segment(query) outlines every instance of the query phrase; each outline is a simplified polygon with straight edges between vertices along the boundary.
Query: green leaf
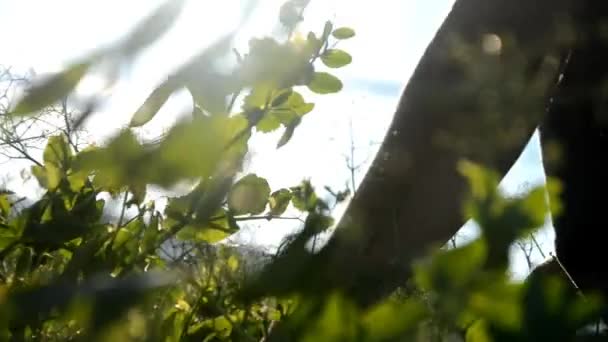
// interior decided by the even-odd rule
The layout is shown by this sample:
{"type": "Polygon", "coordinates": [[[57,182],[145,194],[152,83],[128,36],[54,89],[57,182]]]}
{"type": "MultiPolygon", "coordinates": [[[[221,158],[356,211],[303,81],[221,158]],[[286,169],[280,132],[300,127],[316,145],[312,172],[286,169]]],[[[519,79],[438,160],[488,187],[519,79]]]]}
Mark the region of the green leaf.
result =
{"type": "Polygon", "coordinates": [[[184,5],[185,1],[181,0],[168,0],[161,6],[150,16],[137,25],[135,29],[130,33],[127,40],[123,43],[121,47],[126,54],[133,54],[137,52],[141,49],[149,45],[155,41],[171,28],[173,24],[179,16],[184,5]]]}
{"type": "Polygon", "coordinates": [[[19,240],[20,236],[11,230],[1,229],[0,230],[0,252],[3,252],[6,247],[11,246],[14,242],[19,240]]]}
{"type": "Polygon", "coordinates": [[[49,164],[42,167],[37,165],[32,166],[31,170],[33,175],[35,176],[39,183],[42,187],[52,191],[56,189],[59,185],[61,181],[62,174],[58,167],[57,167],[52,164],[49,164]]]}
{"type": "Polygon", "coordinates": [[[278,216],[283,214],[287,208],[292,198],[292,193],[287,189],[281,189],[272,193],[269,200],[270,214],[274,216],[278,216]]]}
{"type": "Polygon", "coordinates": [[[9,214],[10,216],[12,206],[10,200],[8,196],[8,194],[0,194],[0,215],[4,218],[8,218],[9,214]]]}
{"type": "Polygon", "coordinates": [[[278,107],[281,108],[285,108],[289,109],[296,108],[305,104],[306,104],[303,97],[299,92],[293,91],[288,99],[287,103],[286,103],[278,107]]]}
{"type": "Polygon", "coordinates": [[[292,96],[293,92],[292,88],[288,88],[288,89],[278,92],[274,97],[271,102],[271,107],[277,107],[283,105],[292,96]]]}
{"type": "Polygon", "coordinates": [[[124,130],[104,148],[99,148],[81,152],[76,160],[76,167],[77,171],[85,172],[96,171],[94,180],[95,184],[104,190],[120,188],[130,183],[132,176],[136,178],[140,176],[139,167],[146,168],[141,162],[145,153],[144,149],[130,130],[124,130]]]}
{"type": "Polygon", "coordinates": [[[334,225],[335,221],[332,217],[312,211],[315,205],[322,202],[320,201],[315,201],[313,205],[309,205],[308,209],[309,213],[305,221],[305,226],[307,230],[317,233],[320,233],[327,230],[329,228],[334,225]]]}
{"type": "Polygon", "coordinates": [[[281,120],[272,112],[267,112],[262,118],[255,126],[257,131],[264,133],[268,133],[274,131],[280,127],[281,125],[281,120]]]}
{"type": "Polygon", "coordinates": [[[305,103],[302,95],[294,91],[289,91],[290,95],[285,100],[283,95],[278,95],[275,100],[281,97],[280,101],[276,101],[276,105],[269,109],[256,126],[257,130],[264,133],[271,132],[279,128],[281,124],[285,126],[286,130],[278,147],[280,147],[289,141],[294,132],[295,129],[300,122],[300,117],[306,114],[314,109],[314,103],[305,103]]]}
{"type": "Polygon", "coordinates": [[[78,192],[85,186],[86,182],[88,179],[88,173],[83,171],[79,171],[77,172],[71,172],[67,177],[67,179],[69,183],[70,189],[74,192],[78,192]]]}
{"type": "Polygon", "coordinates": [[[309,211],[314,209],[318,201],[318,198],[310,181],[305,180],[301,184],[301,185],[291,188],[292,194],[292,202],[295,208],[301,211],[309,211]]]}
{"type": "Polygon", "coordinates": [[[52,190],[56,189],[59,185],[63,176],[61,170],[51,164],[52,165],[45,165],[46,176],[47,182],[47,189],[52,190]]]}
{"type": "Polygon", "coordinates": [[[219,337],[223,338],[224,339],[229,337],[232,331],[232,325],[230,322],[226,317],[221,316],[214,319],[214,328],[219,337]]]}
{"type": "Polygon", "coordinates": [[[466,330],[466,341],[485,342],[490,342],[494,340],[491,335],[487,326],[487,322],[483,320],[477,320],[470,325],[466,330]]]}
{"type": "Polygon", "coordinates": [[[293,121],[304,115],[308,113],[314,109],[314,103],[306,103],[300,93],[294,91],[289,97],[287,101],[284,103],[271,109],[269,112],[270,115],[274,115],[283,125],[288,126],[293,123],[293,121]]]}
{"type": "Polygon", "coordinates": [[[79,153],[77,160],[77,171],[95,171],[94,184],[107,191],[118,189],[128,186],[136,186],[140,187],[144,184],[156,184],[167,187],[183,180],[191,180],[209,177],[220,167],[234,166],[247,153],[247,140],[249,136],[247,119],[240,115],[228,117],[224,115],[198,116],[189,120],[184,120],[173,127],[159,144],[149,145],[142,145],[129,130],[125,130],[105,147],[79,153]],[[184,151],[197,151],[185,158],[184,151]]]}
{"type": "Polygon", "coordinates": [[[305,49],[294,48],[293,43],[280,43],[273,39],[269,38],[262,39],[251,39],[249,53],[244,56],[240,69],[240,77],[243,85],[257,87],[261,85],[268,85],[281,88],[288,88],[301,82],[309,77],[308,74],[312,67],[310,61],[310,52],[305,49]]]}
{"type": "Polygon", "coordinates": [[[177,88],[184,86],[191,94],[196,106],[205,111],[212,113],[223,113],[226,109],[226,96],[237,91],[239,85],[231,75],[226,76],[217,71],[216,62],[224,56],[230,49],[233,36],[233,32],[225,35],[193,58],[177,70],[171,77],[177,88]]]}
{"type": "Polygon", "coordinates": [[[177,236],[180,240],[189,241],[194,241],[208,243],[216,243],[230,236],[239,230],[238,226],[234,224],[233,219],[230,214],[223,210],[219,210],[212,216],[212,220],[209,222],[193,222],[187,225],[178,232],[177,236]]]}
{"type": "Polygon", "coordinates": [[[261,84],[253,88],[250,92],[244,99],[242,107],[243,111],[247,112],[255,110],[264,109],[268,103],[272,96],[274,88],[267,84],[261,84]]]}
{"type": "Polygon", "coordinates": [[[276,92],[271,102],[270,107],[271,107],[257,124],[256,128],[258,131],[266,133],[274,131],[279,128],[282,124],[288,127],[299,117],[309,112],[314,108],[314,104],[310,103],[305,103],[302,95],[290,88],[276,92]]]}
{"type": "Polygon", "coordinates": [[[186,85],[187,89],[191,94],[196,105],[207,112],[213,114],[224,114],[227,109],[226,97],[230,94],[235,92],[235,83],[233,79],[230,75],[226,76],[214,71],[210,63],[204,73],[194,73],[187,78],[186,85]]]}
{"type": "Polygon", "coordinates": [[[133,237],[133,235],[131,231],[125,228],[120,228],[117,233],[112,245],[112,250],[116,250],[121,247],[128,241],[133,237]]]}
{"type": "Polygon", "coordinates": [[[169,218],[176,220],[181,220],[186,217],[188,212],[191,208],[192,204],[192,197],[187,195],[180,197],[174,197],[169,199],[164,211],[165,215],[169,218]]]}
{"type": "Polygon", "coordinates": [[[46,172],[45,168],[42,166],[34,165],[31,167],[31,171],[34,176],[38,181],[41,187],[48,189],[48,184],[46,172]]]}
{"type": "Polygon", "coordinates": [[[324,72],[315,72],[311,81],[308,85],[308,88],[313,92],[320,94],[326,94],[339,92],[343,86],[341,81],[336,77],[328,73],[324,72]]]}
{"type": "Polygon", "coordinates": [[[302,116],[310,112],[314,109],[315,105],[314,103],[305,103],[293,109],[296,114],[300,116],[302,116]]]}
{"type": "Polygon", "coordinates": [[[259,177],[254,174],[249,174],[235,183],[228,197],[228,205],[235,215],[256,214],[262,213],[265,209],[270,193],[270,188],[266,179],[259,177]]]}
{"type": "Polygon", "coordinates": [[[391,340],[395,336],[404,336],[404,334],[416,330],[420,321],[428,316],[429,312],[424,302],[416,298],[408,299],[404,302],[399,302],[387,301],[379,304],[369,310],[365,315],[362,320],[365,330],[378,341],[384,341],[391,340]]]}
{"type": "Polygon", "coordinates": [[[26,95],[18,102],[11,114],[20,116],[24,115],[33,114],[67,96],[76,86],[89,69],[92,62],[88,61],[75,64],[63,71],[38,84],[33,86],[28,90],[26,95]]]}
{"type": "Polygon", "coordinates": [[[149,224],[145,228],[142,239],[141,250],[151,250],[151,248],[157,244],[157,240],[160,235],[159,215],[153,215],[150,220],[149,224]]]}
{"type": "Polygon", "coordinates": [[[63,135],[57,135],[49,138],[43,153],[44,166],[42,167],[35,165],[32,168],[32,172],[39,182],[41,186],[49,190],[55,190],[59,185],[61,181],[64,177],[73,156],[73,151],[68,143],[67,138],[63,135]]]}
{"type": "Polygon", "coordinates": [[[464,160],[459,162],[458,167],[459,172],[467,178],[471,191],[471,196],[477,200],[484,200],[496,194],[495,189],[499,181],[499,177],[495,172],[488,170],[477,164],[466,160],[464,160]]]}
{"type": "Polygon", "coordinates": [[[175,83],[167,80],[153,91],[135,113],[132,118],[130,124],[131,127],[138,127],[144,125],[152,119],[166,102],[170,96],[176,89],[175,83]]]}
{"type": "Polygon", "coordinates": [[[351,55],[346,52],[342,50],[336,49],[328,49],[320,57],[322,61],[327,67],[334,68],[339,68],[347,65],[351,63],[352,59],[351,55]]]}
{"type": "Polygon", "coordinates": [[[315,55],[319,53],[319,52],[323,46],[323,42],[317,38],[315,34],[313,32],[309,32],[307,36],[307,43],[311,52],[310,53],[311,55],[315,55]]]}
{"type": "Polygon", "coordinates": [[[486,251],[484,244],[477,240],[467,245],[446,251],[436,252],[429,264],[420,264],[415,267],[415,279],[422,289],[438,291],[438,293],[445,292],[449,290],[466,290],[483,264],[486,251]]]}
{"type": "MultiPolygon", "coordinates": [[[[358,335],[359,311],[355,304],[349,298],[338,293],[335,293],[328,297],[324,298],[323,305],[315,316],[308,318],[314,324],[310,329],[306,329],[304,333],[303,341],[353,341],[358,340],[357,335],[358,335]]],[[[382,324],[380,321],[375,324],[382,324]]]]}
{"type": "Polygon", "coordinates": [[[52,164],[58,167],[66,167],[73,155],[72,150],[68,143],[67,139],[63,134],[61,135],[53,136],[49,138],[47,144],[43,153],[43,160],[45,164],[52,164]]]}
{"type": "Polygon", "coordinates": [[[294,92],[290,98],[288,102],[288,104],[292,110],[293,109],[299,116],[302,116],[308,113],[314,109],[314,103],[306,103],[303,98],[301,94],[294,92]]]}
{"type": "Polygon", "coordinates": [[[239,261],[237,257],[233,255],[231,255],[226,262],[229,269],[234,272],[239,268],[239,261]]]}
{"type": "Polygon", "coordinates": [[[115,251],[120,249],[120,253],[123,258],[131,259],[135,256],[139,249],[140,243],[139,237],[141,232],[146,228],[144,223],[141,219],[137,219],[132,221],[124,227],[119,229],[117,232],[111,248],[115,251]]]}
{"type": "MultiPolygon", "coordinates": [[[[66,176],[65,173],[71,161],[73,154],[72,150],[67,141],[67,138],[63,135],[59,135],[50,137],[43,153],[44,166],[33,165],[31,169],[32,173],[37,179],[41,186],[49,190],[55,190],[59,185],[62,179],[66,176]]],[[[87,175],[86,173],[80,177],[84,177],[82,185],[83,185],[87,175]]]]}
{"type": "Polygon", "coordinates": [[[222,161],[231,163],[243,156],[247,152],[248,120],[241,115],[228,117],[224,115],[214,115],[210,117],[199,117],[189,121],[184,121],[173,127],[161,144],[158,151],[154,152],[156,163],[151,165],[149,169],[145,171],[149,180],[158,184],[165,185],[174,184],[180,178],[194,178],[211,176],[220,165],[222,161]],[[197,151],[186,158],[184,158],[184,151],[197,151]]]}
{"type": "Polygon", "coordinates": [[[140,204],[145,200],[146,194],[146,183],[136,182],[135,181],[130,184],[129,189],[133,196],[130,202],[131,202],[135,203],[139,205],[140,204]]]}
{"type": "Polygon", "coordinates": [[[342,39],[347,39],[351,38],[355,36],[355,32],[353,29],[346,27],[342,27],[333,31],[332,34],[334,38],[344,40],[342,39]]]}
{"type": "Polygon", "coordinates": [[[277,144],[277,148],[279,148],[283,146],[289,142],[293,135],[295,131],[295,130],[300,123],[300,120],[301,119],[297,118],[291,122],[286,128],[285,131],[279,140],[277,144]]]}

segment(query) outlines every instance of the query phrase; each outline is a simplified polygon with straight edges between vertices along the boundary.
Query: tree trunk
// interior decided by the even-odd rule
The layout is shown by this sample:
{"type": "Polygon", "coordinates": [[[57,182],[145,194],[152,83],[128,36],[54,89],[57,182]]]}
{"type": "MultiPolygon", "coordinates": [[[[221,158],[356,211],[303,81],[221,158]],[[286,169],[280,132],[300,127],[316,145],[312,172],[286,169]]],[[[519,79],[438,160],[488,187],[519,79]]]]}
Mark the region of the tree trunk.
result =
{"type": "Polygon", "coordinates": [[[514,163],[545,113],[547,100],[555,86],[567,37],[559,34],[564,27],[563,16],[571,12],[570,0],[458,0],[424,54],[406,88],[380,150],[331,240],[318,256],[327,270],[321,276],[325,285],[332,284],[350,293],[363,304],[370,303],[400,285],[409,277],[412,263],[433,248],[444,244],[465,222],[462,209],[468,185],[457,169],[458,162],[465,159],[481,164],[504,175],[514,163]]]}

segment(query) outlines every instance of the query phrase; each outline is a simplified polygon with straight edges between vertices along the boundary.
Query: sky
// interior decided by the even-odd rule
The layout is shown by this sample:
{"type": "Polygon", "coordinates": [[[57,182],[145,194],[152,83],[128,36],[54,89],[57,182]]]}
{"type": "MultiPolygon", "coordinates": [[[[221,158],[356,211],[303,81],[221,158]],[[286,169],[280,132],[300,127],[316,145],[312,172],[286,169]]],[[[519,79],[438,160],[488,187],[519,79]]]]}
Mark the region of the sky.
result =
{"type": "MultiPolygon", "coordinates": [[[[354,164],[358,166],[355,176],[356,183],[361,181],[388,127],[401,92],[424,50],[449,10],[453,0],[389,0],[363,1],[341,0],[312,0],[305,14],[306,21],[302,29],[320,31],[326,19],[332,20],[336,26],[348,26],[354,28],[358,35],[338,46],[353,55],[353,63],[335,73],[344,81],[344,90],[337,95],[311,97],[316,104],[315,110],[306,116],[290,143],[279,150],[274,149],[278,134],[255,135],[249,170],[269,179],[272,190],[294,185],[309,177],[318,188],[328,185],[335,189],[342,189],[351,181],[346,162],[354,143],[354,164]]],[[[0,0],[0,32],[12,32],[4,35],[0,51],[0,64],[33,69],[42,74],[56,71],[88,53],[113,42],[162,2],[158,0],[100,1],[66,0],[0,0]]],[[[97,140],[105,140],[128,123],[130,117],[151,91],[167,74],[194,54],[237,25],[239,9],[244,1],[234,0],[210,1],[190,0],[177,23],[156,45],[149,47],[130,68],[125,69],[108,102],[87,124],[97,140]]],[[[502,183],[502,189],[509,193],[517,193],[527,186],[544,182],[538,139],[536,134],[517,163],[502,183]]],[[[268,35],[274,27],[281,0],[263,0],[236,44],[245,47],[248,37],[268,35]]],[[[281,221],[250,227],[241,233],[240,240],[267,246],[277,246],[285,234],[294,230],[294,222],[281,221]]],[[[185,93],[174,97],[144,129],[144,133],[152,134],[171,124],[189,101],[185,93]]],[[[77,91],[84,94],[99,90],[105,82],[97,74],[84,79],[77,91]]],[[[521,254],[514,250],[513,272],[520,278],[528,271],[521,254]]],[[[552,250],[552,231],[545,229],[538,234],[545,254],[552,250]]],[[[463,242],[475,235],[475,226],[470,224],[460,235],[463,242]]],[[[541,255],[535,255],[535,262],[543,261],[541,255]]],[[[340,214],[345,207],[338,207],[335,214],[340,214]]]]}

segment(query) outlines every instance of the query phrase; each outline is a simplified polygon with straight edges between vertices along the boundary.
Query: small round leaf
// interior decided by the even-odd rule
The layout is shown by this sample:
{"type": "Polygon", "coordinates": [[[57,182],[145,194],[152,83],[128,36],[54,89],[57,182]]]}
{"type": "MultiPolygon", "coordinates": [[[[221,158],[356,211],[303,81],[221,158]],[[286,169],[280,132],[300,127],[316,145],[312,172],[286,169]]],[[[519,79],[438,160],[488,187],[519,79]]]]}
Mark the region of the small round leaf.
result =
{"type": "Polygon", "coordinates": [[[351,63],[352,59],[351,55],[346,52],[342,50],[336,49],[330,49],[326,51],[321,56],[322,61],[327,67],[334,68],[339,68],[347,65],[351,63]]]}
{"type": "Polygon", "coordinates": [[[260,214],[265,210],[269,195],[270,195],[270,188],[266,179],[259,177],[254,174],[249,174],[238,181],[233,187],[228,197],[228,204],[230,208],[235,215],[255,214],[260,214]]]}
{"type": "Polygon", "coordinates": [[[337,29],[332,32],[333,37],[337,39],[347,39],[351,38],[355,36],[355,33],[353,29],[346,27],[342,27],[337,29]]]}
{"type": "Polygon", "coordinates": [[[313,92],[320,94],[326,94],[339,92],[343,86],[342,82],[336,77],[328,73],[324,72],[315,72],[311,81],[308,85],[308,88],[313,92]]]}
{"type": "Polygon", "coordinates": [[[269,200],[270,212],[272,215],[277,216],[283,214],[287,208],[291,200],[292,196],[291,192],[287,189],[281,189],[272,193],[269,200]]]}

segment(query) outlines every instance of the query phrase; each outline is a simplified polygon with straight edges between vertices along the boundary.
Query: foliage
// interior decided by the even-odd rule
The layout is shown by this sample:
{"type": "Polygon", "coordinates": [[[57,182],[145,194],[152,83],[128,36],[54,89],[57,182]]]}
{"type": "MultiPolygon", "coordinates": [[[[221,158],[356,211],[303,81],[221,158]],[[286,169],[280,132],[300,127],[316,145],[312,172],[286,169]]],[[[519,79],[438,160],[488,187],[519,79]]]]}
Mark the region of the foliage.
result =
{"type": "MultiPolygon", "coordinates": [[[[49,137],[41,161],[30,168],[45,193],[25,209],[15,207],[20,198],[6,190],[0,194],[0,334],[4,340],[122,340],[263,341],[279,339],[309,341],[375,341],[465,339],[471,341],[519,341],[564,340],[597,317],[601,305],[592,294],[577,298],[563,281],[538,277],[525,284],[514,283],[507,276],[508,248],[514,241],[542,225],[546,213],[545,188],[536,188],[520,198],[506,198],[497,191],[498,179],[493,172],[470,162],[462,162],[460,172],[469,180],[471,191],[465,212],[479,223],[483,235],[469,244],[435,253],[417,264],[412,282],[403,286],[392,297],[367,308],[358,307],[347,294],[330,290],[323,292],[308,291],[309,281],[301,280],[290,294],[280,291],[282,283],[292,281],[290,273],[272,271],[281,268],[295,272],[304,265],[311,240],[334,225],[328,205],[307,180],[290,188],[272,189],[263,175],[244,174],[242,167],[252,130],[265,133],[284,130],[277,147],[287,144],[314,105],[302,95],[303,87],[318,95],[340,92],[343,83],[328,71],[315,71],[321,62],[330,70],[351,64],[352,57],[335,44],[355,36],[354,30],[327,22],[320,35],[311,32],[305,37],[294,34],[309,1],[289,0],[280,8],[279,19],[286,29],[287,39],[253,38],[247,52],[239,56],[233,72],[226,74],[213,69],[216,61],[227,58],[234,32],[219,40],[160,84],[132,116],[131,124],[103,146],[91,146],[79,151],[72,142],[71,131],[49,137]],[[299,211],[307,215],[302,229],[278,256],[252,255],[240,248],[219,243],[237,232],[245,221],[278,219],[288,211],[299,211]],[[152,120],[173,93],[185,87],[193,96],[192,117],[176,123],[159,141],[148,142],[138,138],[137,129],[152,120]],[[164,208],[146,197],[151,186],[171,187],[184,181],[194,185],[188,193],[169,198],[164,208]],[[120,216],[110,221],[103,217],[107,206],[104,195],[123,199],[120,216]],[[259,273],[260,264],[272,264],[259,273]]],[[[165,32],[179,14],[182,2],[167,2],[122,41],[29,88],[28,92],[13,108],[10,118],[31,116],[67,97],[94,64],[110,61],[117,67],[130,61],[165,32]]],[[[77,127],[96,110],[95,98],[90,100],[90,108],[71,124],[77,127]]],[[[339,203],[348,194],[330,192],[339,203]]]]}
{"type": "MultiPolygon", "coordinates": [[[[238,232],[242,221],[257,219],[271,220],[285,213],[291,202],[303,212],[314,191],[306,182],[306,195],[299,192],[300,186],[272,191],[267,180],[255,174],[242,175],[241,167],[252,128],[264,133],[286,129],[278,145],[286,144],[305,115],[313,110],[314,104],[306,101],[298,90],[301,86],[320,93],[333,93],[341,90],[342,84],[335,76],[315,71],[315,64],[322,63],[335,68],[348,65],[352,59],[346,52],[329,48],[332,23],[327,23],[321,37],[310,31],[307,39],[290,39],[299,20],[287,22],[288,39],[261,38],[250,40],[249,50],[239,58],[237,67],[229,75],[216,72],[212,65],[227,56],[234,32],[220,40],[177,71],[155,90],[133,116],[130,128],[122,130],[103,146],[92,146],[79,150],[71,144],[71,131],[49,137],[41,161],[30,168],[45,194],[22,211],[13,206],[18,199],[10,191],[1,194],[0,258],[2,262],[0,295],[2,322],[0,333],[4,338],[58,340],[88,338],[130,340],[194,340],[259,339],[267,334],[271,322],[279,320],[293,309],[292,299],[261,299],[252,304],[237,302],[235,295],[245,279],[266,257],[247,260],[241,249],[215,244],[238,232]],[[193,94],[193,117],[176,123],[158,142],[146,142],[137,137],[136,128],[150,122],[172,93],[183,87],[193,94]],[[167,188],[184,181],[195,184],[189,193],[169,199],[164,209],[147,200],[146,191],[153,185],[167,188]],[[102,194],[124,199],[120,218],[109,221],[103,218],[106,207],[102,194]],[[182,154],[184,150],[197,151],[186,159],[182,154]]],[[[182,2],[167,2],[116,45],[76,63],[60,73],[34,83],[9,113],[11,118],[36,115],[45,108],[65,99],[94,65],[109,62],[117,67],[132,60],[145,47],[155,42],[171,25],[181,10],[182,2]]],[[[90,100],[90,111],[70,123],[77,127],[96,109],[95,99],[90,100]]],[[[292,1],[284,5],[301,13],[307,4],[301,1],[292,1]]],[[[283,6],[281,20],[287,20],[283,6]]]]}

